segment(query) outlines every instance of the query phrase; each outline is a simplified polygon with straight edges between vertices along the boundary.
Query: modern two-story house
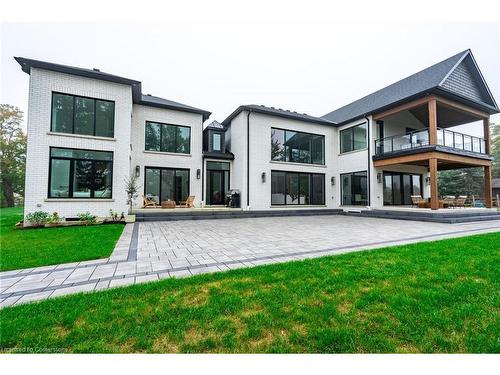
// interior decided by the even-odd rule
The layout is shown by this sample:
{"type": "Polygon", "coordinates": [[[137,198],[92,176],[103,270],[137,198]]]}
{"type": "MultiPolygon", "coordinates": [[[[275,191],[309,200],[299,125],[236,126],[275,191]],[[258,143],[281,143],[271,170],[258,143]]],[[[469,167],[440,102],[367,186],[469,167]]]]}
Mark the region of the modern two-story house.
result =
{"type": "Polygon", "coordinates": [[[326,209],[348,207],[380,208],[397,205],[410,205],[412,194],[429,199],[431,209],[439,209],[437,170],[477,166],[484,168],[485,189],[484,200],[486,206],[491,208],[492,196],[489,116],[500,111],[469,49],[321,117],[258,105],[241,105],[222,122],[207,121],[212,113],[205,110],[142,93],[141,82],[101,72],[96,69],[85,69],[16,57],[24,72],[30,75],[25,213],[42,210],[70,217],[87,210],[98,216],[108,216],[109,210],[124,212],[128,211],[124,180],[133,174],[139,181],[141,196],[135,203],[136,208],[142,207],[144,195],[160,203],[169,200],[178,203],[194,195],[196,208],[224,206],[226,194],[233,189],[239,192],[239,206],[244,210],[326,209]],[[481,122],[483,137],[456,132],[455,126],[481,122]]]}

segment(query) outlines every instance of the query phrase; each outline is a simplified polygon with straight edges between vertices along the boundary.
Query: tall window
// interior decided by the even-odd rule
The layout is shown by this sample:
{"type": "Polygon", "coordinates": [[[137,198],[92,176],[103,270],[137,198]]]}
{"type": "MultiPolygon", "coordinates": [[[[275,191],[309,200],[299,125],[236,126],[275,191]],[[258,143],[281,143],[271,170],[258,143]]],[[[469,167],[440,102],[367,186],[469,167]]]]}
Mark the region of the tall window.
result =
{"type": "Polygon", "coordinates": [[[317,174],[279,171],[271,171],[271,205],[325,205],[325,178],[324,174],[317,174]]]}
{"type": "Polygon", "coordinates": [[[275,161],[281,161],[324,165],[324,137],[325,136],[287,130],[272,128],[271,131],[271,159],[275,161]]]}
{"type": "Polygon", "coordinates": [[[341,187],[342,205],[368,205],[367,174],[366,170],[361,172],[357,172],[344,174],[341,175],[341,187]]]}
{"type": "Polygon", "coordinates": [[[190,154],[190,127],[165,124],[153,122],[146,122],[145,131],[145,149],[151,151],[157,151],[190,154]]]}
{"type": "Polygon", "coordinates": [[[214,133],[216,132],[212,133],[212,147],[213,151],[222,151],[221,138],[222,138],[220,133],[214,133]]]}
{"type": "Polygon", "coordinates": [[[145,194],[155,200],[159,204],[163,201],[171,200],[178,203],[187,199],[189,195],[189,169],[175,169],[165,168],[145,167],[145,194]]]}
{"type": "Polygon", "coordinates": [[[368,124],[365,123],[340,131],[340,145],[341,153],[344,153],[364,149],[367,147],[367,125],[368,124]]]}
{"type": "Polygon", "coordinates": [[[115,103],[111,101],[89,98],[52,92],[52,109],[51,132],[57,132],[107,137],[114,137],[114,109],[115,103]]]}
{"type": "Polygon", "coordinates": [[[112,175],[113,153],[111,152],[61,148],[50,148],[49,198],[112,198],[112,175]]]}

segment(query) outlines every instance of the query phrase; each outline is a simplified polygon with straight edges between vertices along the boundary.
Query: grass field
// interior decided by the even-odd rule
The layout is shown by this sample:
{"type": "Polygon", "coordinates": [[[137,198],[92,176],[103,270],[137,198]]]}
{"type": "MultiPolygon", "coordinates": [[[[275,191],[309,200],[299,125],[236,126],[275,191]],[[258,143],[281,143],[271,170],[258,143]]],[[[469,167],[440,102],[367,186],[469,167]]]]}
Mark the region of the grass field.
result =
{"type": "Polygon", "coordinates": [[[35,229],[14,229],[15,223],[21,220],[23,215],[22,208],[0,208],[0,271],[4,271],[16,269],[33,267],[104,258],[110,255],[117,241],[123,230],[123,224],[111,224],[83,227],[84,226],[35,229]]]}
{"type": "Polygon", "coordinates": [[[124,352],[272,352],[277,353],[300,352],[310,353],[423,352],[479,352],[500,353],[500,232],[462,238],[408,245],[369,251],[197,276],[184,279],[171,279],[96,293],[75,295],[0,310],[0,346],[2,351],[124,352]]]}

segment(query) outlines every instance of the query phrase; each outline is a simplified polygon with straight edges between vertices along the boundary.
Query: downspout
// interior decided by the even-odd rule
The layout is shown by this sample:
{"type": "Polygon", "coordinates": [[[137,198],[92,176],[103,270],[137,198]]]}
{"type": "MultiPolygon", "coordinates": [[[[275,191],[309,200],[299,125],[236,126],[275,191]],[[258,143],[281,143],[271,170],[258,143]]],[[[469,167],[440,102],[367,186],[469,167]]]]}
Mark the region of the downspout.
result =
{"type": "Polygon", "coordinates": [[[367,170],[367,199],[368,207],[372,206],[371,205],[371,154],[370,150],[371,150],[370,128],[370,119],[365,114],[364,118],[366,119],[367,123],[367,141],[368,139],[367,146],[368,161],[367,170]]]}
{"type": "Polygon", "coordinates": [[[247,200],[247,208],[248,210],[250,206],[249,202],[250,196],[250,169],[249,171],[250,163],[250,152],[249,148],[250,144],[249,132],[250,128],[250,124],[249,119],[252,112],[251,110],[248,110],[247,117],[247,200]]]}

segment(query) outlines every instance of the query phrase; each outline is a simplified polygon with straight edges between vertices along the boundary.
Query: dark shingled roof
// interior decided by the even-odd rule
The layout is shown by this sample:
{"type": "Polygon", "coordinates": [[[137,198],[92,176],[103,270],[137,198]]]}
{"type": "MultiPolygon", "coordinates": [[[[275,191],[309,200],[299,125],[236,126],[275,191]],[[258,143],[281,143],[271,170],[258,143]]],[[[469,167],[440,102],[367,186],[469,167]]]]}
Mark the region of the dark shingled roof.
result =
{"type": "Polygon", "coordinates": [[[261,105],[255,105],[244,105],[240,106],[223,121],[222,124],[226,125],[230,123],[230,121],[243,111],[249,111],[281,117],[286,118],[302,121],[327,125],[335,125],[335,123],[327,119],[311,116],[304,113],[300,113],[282,109],[280,108],[268,107],[261,105]]]}
{"type": "Polygon", "coordinates": [[[13,57],[20,64],[23,71],[30,75],[31,68],[36,68],[79,76],[132,86],[132,95],[134,103],[144,105],[164,108],[200,114],[203,116],[203,122],[210,116],[210,112],[166,99],[142,94],[141,82],[103,72],[97,69],[88,69],[58,64],[37,60],[29,59],[21,57],[13,57]]]}
{"type": "Polygon", "coordinates": [[[322,117],[340,125],[383,110],[391,106],[412,100],[417,97],[430,93],[438,93],[447,96],[451,96],[470,105],[479,107],[489,113],[499,113],[498,108],[477,66],[470,50],[466,50],[434,65],[388,86],[327,114],[322,117]],[[480,102],[469,97],[463,96],[457,91],[450,90],[448,85],[443,85],[458,65],[466,59],[471,73],[481,93],[484,100],[480,102]]]}

